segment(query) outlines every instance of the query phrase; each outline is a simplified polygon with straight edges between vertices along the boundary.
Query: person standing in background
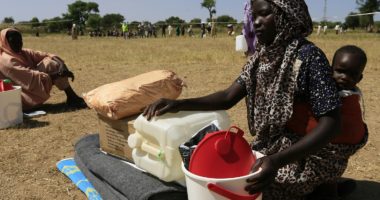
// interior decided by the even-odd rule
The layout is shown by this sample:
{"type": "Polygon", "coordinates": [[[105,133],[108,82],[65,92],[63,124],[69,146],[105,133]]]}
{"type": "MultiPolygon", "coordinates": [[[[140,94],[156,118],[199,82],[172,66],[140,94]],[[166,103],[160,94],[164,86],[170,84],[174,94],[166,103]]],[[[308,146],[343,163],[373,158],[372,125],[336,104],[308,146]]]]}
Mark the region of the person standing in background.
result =
{"type": "Polygon", "coordinates": [[[181,25],[177,25],[176,30],[176,36],[179,37],[181,33],[180,26],[181,25]]]}
{"type": "Polygon", "coordinates": [[[186,29],[184,24],[182,24],[181,27],[181,35],[184,36],[185,36],[186,29]]]}
{"type": "Polygon", "coordinates": [[[337,24],[336,23],[335,28],[336,35],[340,34],[339,33],[340,26],[337,24]]]}
{"type": "Polygon", "coordinates": [[[327,27],[328,29],[327,25],[324,25],[323,30],[323,32],[326,36],[327,32],[327,27]]]}
{"type": "Polygon", "coordinates": [[[322,27],[321,24],[319,24],[317,30],[317,35],[319,36],[321,32],[322,27]]]}
{"type": "Polygon", "coordinates": [[[189,25],[189,28],[187,30],[189,37],[193,37],[194,32],[193,34],[193,32],[192,25],[189,25]]]}
{"type": "Polygon", "coordinates": [[[168,36],[171,37],[172,35],[172,33],[173,29],[171,25],[169,25],[168,28],[168,36]]]}
{"type": "Polygon", "coordinates": [[[75,23],[72,25],[71,34],[73,40],[77,40],[78,38],[78,29],[75,23]]]}
{"type": "Polygon", "coordinates": [[[206,27],[204,21],[201,25],[201,38],[207,37],[206,36],[206,27]]]}
{"type": "Polygon", "coordinates": [[[211,26],[211,35],[214,39],[216,37],[217,33],[215,19],[212,19],[211,26]]]}
{"type": "Polygon", "coordinates": [[[122,31],[124,39],[127,39],[129,29],[128,25],[129,24],[124,22],[122,25],[122,31]]]}
{"type": "Polygon", "coordinates": [[[162,28],[162,37],[166,37],[166,31],[167,25],[165,24],[163,24],[161,28],[162,28]]]}

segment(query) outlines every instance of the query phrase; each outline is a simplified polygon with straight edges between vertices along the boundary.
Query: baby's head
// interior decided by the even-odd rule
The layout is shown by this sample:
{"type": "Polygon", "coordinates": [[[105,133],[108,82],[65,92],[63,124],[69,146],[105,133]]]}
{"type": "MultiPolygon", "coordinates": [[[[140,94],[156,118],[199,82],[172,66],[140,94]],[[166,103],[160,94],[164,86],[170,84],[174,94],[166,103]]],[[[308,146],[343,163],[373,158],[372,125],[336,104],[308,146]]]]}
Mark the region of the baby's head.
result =
{"type": "Polygon", "coordinates": [[[332,65],[334,73],[333,72],[333,77],[338,85],[339,89],[348,89],[346,90],[353,89],[356,85],[356,84],[360,82],[363,76],[363,72],[367,61],[366,53],[360,48],[356,46],[352,45],[348,45],[340,48],[335,52],[333,59],[332,65]]]}

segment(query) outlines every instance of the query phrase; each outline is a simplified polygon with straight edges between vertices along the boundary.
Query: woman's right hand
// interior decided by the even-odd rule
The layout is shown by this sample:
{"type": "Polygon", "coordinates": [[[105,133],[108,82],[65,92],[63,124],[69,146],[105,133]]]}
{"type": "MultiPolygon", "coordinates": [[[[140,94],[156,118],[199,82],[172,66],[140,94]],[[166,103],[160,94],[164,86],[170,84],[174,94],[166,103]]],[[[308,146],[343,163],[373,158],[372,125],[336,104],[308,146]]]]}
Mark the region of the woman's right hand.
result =
{"type": "Polygon", "coordinates": [[[143,114],[147,119],[148,120],[152,119],[155,116],[159,116],[164,114],[168,112],[178,112],[179,110],[178,105],[179,107],[179,101],[177,100],[173,100],[161,98],[161,99],[151,104],[144,109],[143,114]]]}

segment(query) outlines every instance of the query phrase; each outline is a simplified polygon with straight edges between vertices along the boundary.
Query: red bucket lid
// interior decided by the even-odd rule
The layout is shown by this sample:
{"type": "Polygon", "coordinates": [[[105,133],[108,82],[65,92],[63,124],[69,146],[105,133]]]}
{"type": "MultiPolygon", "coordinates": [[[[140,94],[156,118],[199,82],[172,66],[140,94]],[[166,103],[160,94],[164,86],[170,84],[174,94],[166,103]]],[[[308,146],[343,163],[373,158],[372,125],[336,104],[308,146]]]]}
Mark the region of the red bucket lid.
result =
{"type": "Polygon", "coordinates": [[[208,134],[200,142],[192,154],[189,166],[189,171],[197,175],[210,178],[231,178],[248,175],[250,172],[252,167],[256,160],[256,158],[252,151],[247,141],[243,138],[244,132],[236,126],[232,126],[228,131],[220,131],[208,134]],[[231,131],[236,129],[236,132],[231,131]]]}

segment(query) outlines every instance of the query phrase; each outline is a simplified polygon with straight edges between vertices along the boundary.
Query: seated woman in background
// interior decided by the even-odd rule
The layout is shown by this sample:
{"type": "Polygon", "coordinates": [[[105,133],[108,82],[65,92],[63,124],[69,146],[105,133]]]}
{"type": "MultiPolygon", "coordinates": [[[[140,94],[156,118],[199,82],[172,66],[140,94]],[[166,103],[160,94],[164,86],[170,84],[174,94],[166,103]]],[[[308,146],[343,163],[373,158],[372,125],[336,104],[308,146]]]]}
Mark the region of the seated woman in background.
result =
{"type": "Polygon", "coordinates": [[[8,28],[0,31],[0,79],[10,79],[16,85],[20,85],[22,88],[22,100],[23,110],[28,110],[42,104],[49,99],[52,86],[55,85],[59,90],[63,90],[67,97],[66,105],[70,108],[78,109],[87,107],[83,99],[76,94],[69,83],[68,78],[74,79],[74,74],[70,71],[68,69],[61,58],[52,54],[22,48],[23,44],[21,32],[13,28],[8,28]]]}

